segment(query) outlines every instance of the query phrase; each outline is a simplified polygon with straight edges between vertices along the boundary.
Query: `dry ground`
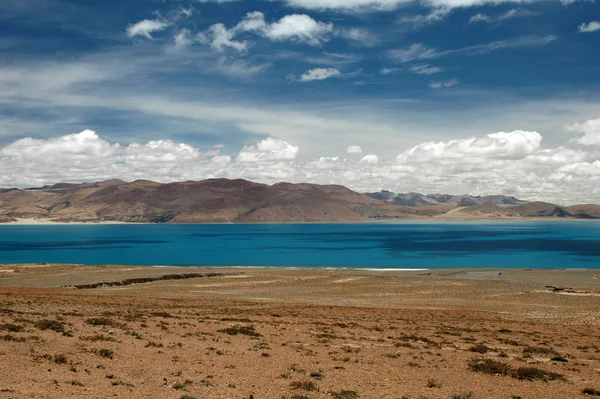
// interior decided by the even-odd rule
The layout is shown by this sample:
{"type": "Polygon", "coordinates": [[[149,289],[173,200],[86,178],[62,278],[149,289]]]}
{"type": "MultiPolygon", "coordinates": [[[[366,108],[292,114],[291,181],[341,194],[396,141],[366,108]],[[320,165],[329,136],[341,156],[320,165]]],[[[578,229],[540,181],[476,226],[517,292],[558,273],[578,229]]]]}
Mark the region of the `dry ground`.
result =
{"type": "Polygon", "coordinates": [[[0,266],[0,398],[272,398],[276,399],[329,398],[509,398],[583,398],[600,391],[600,271],[563,271],[505,270],[500,273],[481,270],[390,272],[296,269],[174,269],[37,265],[0,266]],[[55,287],[163,274],[216,271],[236,274],[84,290],[55,287]],[[572,288],[555,292],[546,285],[572,288]]]}

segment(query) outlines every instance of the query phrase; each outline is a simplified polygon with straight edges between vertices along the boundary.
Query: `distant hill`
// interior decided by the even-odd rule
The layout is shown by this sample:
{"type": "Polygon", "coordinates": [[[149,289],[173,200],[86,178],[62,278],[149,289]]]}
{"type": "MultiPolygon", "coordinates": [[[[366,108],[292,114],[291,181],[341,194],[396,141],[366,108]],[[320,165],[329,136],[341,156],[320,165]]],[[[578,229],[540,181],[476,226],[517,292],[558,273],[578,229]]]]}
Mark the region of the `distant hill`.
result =
{"type": "Polygon", "coordinates": [[[600,218],[600,205],[577,205],[566,208],[558,205],[540,202],[529,202],[501,195],[483,196],[434,194],[426,195],[417,193],[397,194],[387,191],[376,193],[361,194],[339,185],[327,185],[282,183],[267,185],[240,179],[210,179],[201,181],[180,182],[163,184],[145,180],[126,182],[118,180],[77,184],[57,184],[34,189],[0,189],[0,224],[23,218],[67,222],[103,222],[108,221],[154,223],[282,223],[359,222],[378,220],[445,219],[452,220],[530,218],[568,218],[591,219],[600,218]]]}

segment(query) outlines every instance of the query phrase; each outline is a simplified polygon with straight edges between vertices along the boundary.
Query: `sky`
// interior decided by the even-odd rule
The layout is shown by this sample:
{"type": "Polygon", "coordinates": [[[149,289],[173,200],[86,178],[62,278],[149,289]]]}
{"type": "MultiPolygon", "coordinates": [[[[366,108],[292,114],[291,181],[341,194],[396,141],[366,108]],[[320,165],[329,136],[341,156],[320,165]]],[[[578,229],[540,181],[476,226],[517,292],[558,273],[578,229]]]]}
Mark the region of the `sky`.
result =
{"type": "Polygon", "coordinates": [[[196,180],[216,177],[241,178],[270,184],[282,181],[345,185],[354,190],[488,195],[501,194],[565,204],[600,203],[600,3],[593,1],[562,0],[265,0],[0,0],[0,187],[34,187],[61,182],[149,179],[162,182],[196,180]]]}

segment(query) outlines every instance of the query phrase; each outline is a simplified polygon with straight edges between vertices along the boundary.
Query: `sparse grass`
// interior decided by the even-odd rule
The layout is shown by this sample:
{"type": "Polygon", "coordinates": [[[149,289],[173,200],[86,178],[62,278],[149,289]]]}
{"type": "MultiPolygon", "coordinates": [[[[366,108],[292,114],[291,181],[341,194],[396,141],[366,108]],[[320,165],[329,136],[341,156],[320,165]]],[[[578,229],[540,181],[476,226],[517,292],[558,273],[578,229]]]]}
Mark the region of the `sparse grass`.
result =
{"type": "Polygon", "coordinates": [[[295,381],[290,384],[290,388],[295,389],[300,389],[311,392],[312,391],[317,391],[318,389],[317,385],[315,384],[311,381],[305,380],[307,381],[295,381]]]}
{"type": "Polygon", "coordinates": [[[44,319],[37,321],[34,325],[35,327],[41,330],[52,330],[52,331],[64,333],[65,331],[65,324],[57,320],[50,320],[44,319]]]}
{"type": "Polygon", "coordinates": [[[332,391],[328,393],[333,399],[355,399],[359,398],[359,396],[357,392],[348,390],[343,390],[338,392],[334,392],[332,391]]]}
{"type": "Polygon", "coordinates": [[[27,340],[23,337],[17,337],[11,334],[6,334],[2,336],[0,336],[0,339],[4,341],[19,342],[24,342],[27,340]]]}
{"type": "Polygon", "coordinates": [[[245,335],[253,337],[258,337],[262,336],[260,333],[256,332],[253,325],[244,325],[239,324],[223,329],[217,331],[223,333],[234,336],[237,335],[245,335]]]}
{"type": "Polygon", "coordinates": [[[310,375],[313,379],[314,378],[318,380],[321,380],[324,376],[321,370],[316,372],[311,372],[310,375]]]}
{"type": "Polygon", "coordinates": [[[100,334],[94,334],[96,335],[81,337],[79,338],[80,340],[94,342],[117,342],[117,340],[109,336],[104,335],[100,334]]]}

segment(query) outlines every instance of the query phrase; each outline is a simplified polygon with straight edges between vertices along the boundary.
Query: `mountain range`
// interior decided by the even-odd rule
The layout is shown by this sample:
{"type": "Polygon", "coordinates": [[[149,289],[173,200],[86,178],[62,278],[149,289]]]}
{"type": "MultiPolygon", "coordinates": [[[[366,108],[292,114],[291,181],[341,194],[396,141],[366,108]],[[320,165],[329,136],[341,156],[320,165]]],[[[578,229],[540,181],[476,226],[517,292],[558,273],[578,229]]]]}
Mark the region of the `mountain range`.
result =
{"type": "Polygon", "coordinates": [[[11,222],[20,219],[32,219],[62,222],[127,222],[150,223],[295,223],[389,221],[408,219],[457,220],[489,219],[553,218],[600,219],[600,205],[586,204],[566,207],[544,202],[528,202],[512,197],[499,195],[483,196],[409,193],[397,194],[387,191],[362,194],[339,185],[325,185],[280,183],[269,185],[238,179],[207,179],[209,180],[168,183],[163,184],[145,180],[126,182],[119,180],[77,184],[64,183],[33,189],[0,189],[0,222],[11,222]]]}

